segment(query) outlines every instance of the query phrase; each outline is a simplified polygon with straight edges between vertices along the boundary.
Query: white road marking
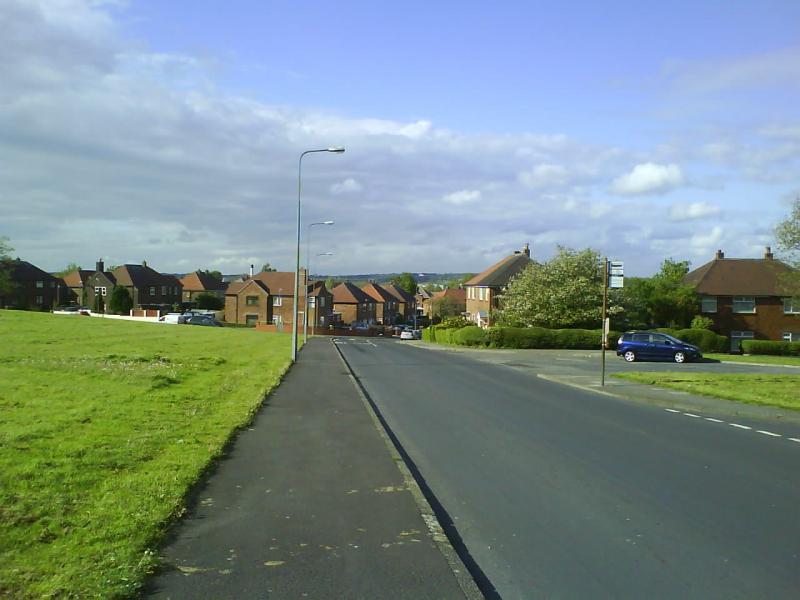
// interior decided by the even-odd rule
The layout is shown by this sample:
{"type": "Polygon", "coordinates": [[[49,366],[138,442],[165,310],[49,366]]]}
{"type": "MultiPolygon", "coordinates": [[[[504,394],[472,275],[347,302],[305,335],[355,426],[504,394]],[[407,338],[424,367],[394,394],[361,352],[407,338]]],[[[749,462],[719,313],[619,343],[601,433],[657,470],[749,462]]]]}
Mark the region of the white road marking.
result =
{"type": "Polygon", "coordinates": [[[757,430],[757,432],[762,434],[774,437],[782,437],[782,435],[767,431],[763,430],[757,430]]]}
{"type": "Polygon", "coordinates": [[[681,411],[673,409],[667,408],[665,408],[666,411],[674,413],[680,413],[681,411]]]}
{"type": "Polygon", "coordinates": [[[705,420],[717,423],[723,423],[724,421],[718,419],[707,417],[705,417],[705,420]]]}
{"type": "Polygon", "coordinates": [[[688,416],[694,418],[701,418],[701,416],[699,415],[684,412],[683,414],[686,416],[688,416]]]}
{"type": "Polygon", "coordinates": [[[751,430],[752,428],[748,426],[738,424],[734,423],[728,423],[732,426],[738,428],[747,430],[751,430]]]}
{"type": "Polygon", "coordinates": [[[800,439],[796,438],[787,438],[791,441],[795,442],[800,443],[800,439]]]}

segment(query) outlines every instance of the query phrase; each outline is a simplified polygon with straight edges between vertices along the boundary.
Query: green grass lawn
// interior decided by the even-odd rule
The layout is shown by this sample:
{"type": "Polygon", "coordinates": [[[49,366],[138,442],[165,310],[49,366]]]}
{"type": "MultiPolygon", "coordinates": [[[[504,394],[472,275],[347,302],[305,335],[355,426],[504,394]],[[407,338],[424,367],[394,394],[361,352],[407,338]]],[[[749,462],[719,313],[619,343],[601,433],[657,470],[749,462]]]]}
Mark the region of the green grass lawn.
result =
{"type": "Polygon", "coordinates": [[[265,394],[278,383],[289,362],[290,336],[235,329],[170,325],[0,310],[0,564],[0,597],[122,597],[135,592],[156,562],[155,552],[167,525],[183,511],[186,492],[240,426],[249,423],[265,394]]]}
{"type": "Polygon", "coordinates": [[[715,354],[704,354],[705,358],[716,360],[732,362],[736,362],[755,363],[773,365],[787,365],[800,367],[800,357],[786,356],[758,355],[743,355],[715,354]]]}
{"type": "Polygon", "coordinates": [[[711,396],[746,403],[793,409],[800,409],[800,375],[736,374],[685,373],[673,372],[631,372],[613,374],[613,376],[638,382],[676,389],[696,394],[711,396]]]}

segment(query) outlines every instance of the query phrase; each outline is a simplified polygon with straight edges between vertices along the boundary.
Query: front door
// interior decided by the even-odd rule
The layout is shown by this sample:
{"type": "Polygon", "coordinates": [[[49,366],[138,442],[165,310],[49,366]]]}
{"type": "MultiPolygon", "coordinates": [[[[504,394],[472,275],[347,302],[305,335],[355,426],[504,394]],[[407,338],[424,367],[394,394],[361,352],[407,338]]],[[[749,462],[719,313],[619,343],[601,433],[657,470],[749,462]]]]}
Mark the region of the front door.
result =
{"type": "Polygon", "coordinates": [[[245,322],[246,326],[251,327],[255,327],[258,320],[258,315],[256,314],[248,314],[246,315],[245,316],[245,322]]]}

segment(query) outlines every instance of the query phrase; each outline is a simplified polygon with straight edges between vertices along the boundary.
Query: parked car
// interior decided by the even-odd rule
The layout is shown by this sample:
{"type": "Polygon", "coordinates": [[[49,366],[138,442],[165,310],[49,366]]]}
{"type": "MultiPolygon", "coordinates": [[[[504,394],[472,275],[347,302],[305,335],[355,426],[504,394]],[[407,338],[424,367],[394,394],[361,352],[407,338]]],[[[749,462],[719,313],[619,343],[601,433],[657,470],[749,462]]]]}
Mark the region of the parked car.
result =
{"type": "Polygon", "coordinates": [[[413,329],[413,327],[407,326],[400,332],[400,340],[408,340],[421,339],[421,331],[419,330],[413,329]]]}
{"type": "Polygon", "coordinates": [[[187,321],[186,319],[186,324],[193,325],[207,326],[218,327],[223,327],[223,324],[218,321],[212,317],[196,315],[191,317],[187,321]]]}
{"type": "Polygon", "coordinates": [[[53,314],[74,315],[80,315],[81,307],[74,305],[67,306],[60,306],[53,309],[53,314]]]}
{"type": "Polygon", "coordinates": [[[627,362],[633,362],[637,360],[649,360],[670,359],[677,363],[682,363],[702,358],[702,353],[699,347],[685,342],[667,334],[647,331],[631,331],[623,334],[619,339],[616,354],[623,357],[627,362]]]}
{"type": "Polygon", "coordinates": [[[170,324],[184,324],[188,318],[185,314],[177,313],[169,313],[158,318],[159,322],[170,324]]]}

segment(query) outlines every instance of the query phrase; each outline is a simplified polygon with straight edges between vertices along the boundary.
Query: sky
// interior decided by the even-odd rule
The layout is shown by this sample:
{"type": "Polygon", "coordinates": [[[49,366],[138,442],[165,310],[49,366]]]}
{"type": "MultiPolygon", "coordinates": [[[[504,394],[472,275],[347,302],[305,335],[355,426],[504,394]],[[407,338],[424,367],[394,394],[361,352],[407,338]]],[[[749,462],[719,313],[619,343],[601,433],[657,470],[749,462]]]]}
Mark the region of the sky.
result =
{"type": "Polygon", "coordinates": [[[345,154],[315,153],[302,159],[302,262],[306,262],[308,223],[334,219],[335,225],[310,229],[311,271],[326,274],[397,272],[477,272],[530,242],[534,259],[547,260],[562,246],[593,249],[625,264],[627,275],[651,275],[666,257],[702,265],[720,248],[730,257],[760,257],[800,189],[800,3],[794,1],[556,2],[294,2],[254,0],[0,0],[0,230],[20,257],[53,272],[73,262],[91,269],[100,257],[108,264],[146,262],[162,272],[187,272],[201,267],[236,274],[267,262],[282,270],[294,270],[299,156],[303,151],[343,145],[345,154]]]}

